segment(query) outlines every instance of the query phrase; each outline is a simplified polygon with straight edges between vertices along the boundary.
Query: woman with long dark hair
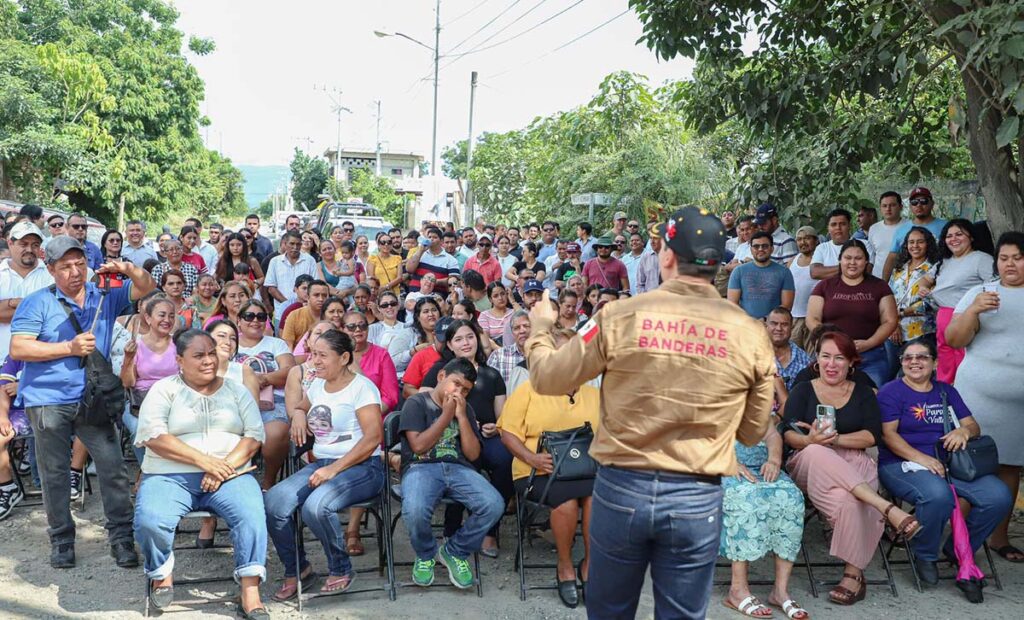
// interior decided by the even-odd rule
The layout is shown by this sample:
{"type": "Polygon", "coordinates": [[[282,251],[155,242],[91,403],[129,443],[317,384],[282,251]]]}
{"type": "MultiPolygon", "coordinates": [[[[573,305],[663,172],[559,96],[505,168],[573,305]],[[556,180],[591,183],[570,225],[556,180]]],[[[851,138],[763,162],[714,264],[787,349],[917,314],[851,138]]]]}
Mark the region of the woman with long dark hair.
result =
{"type": "Polygon", "coordinates": [[[974,226],[967,219],[957,218],[949,221],[944,227],[938,241],[940,257],[933,274],[926,281],[931,296],[938,308],[936,322],[938,351],[937,380],[947,383],[954,383],[957,369],[965,356],[964,350],[951,347],[946,341],[945,330],[951,321],[956,306],[966,293],[974,287],[993,279],[993,259],[991,255],[974,249],[974,226]]]}
{"type": "Polygon", "coordinates": [[[237,264],[249,265],[249,279],[258,287],[263,283],[264,275],[258,261],[251,256],[248,242],[242,233],[232,233],[225,243],[225,249],[217,265],[216,277],[219,281],[224,282],[233,280],[234,269],[237,264]]]}
{"type": "Polygon", "coordinates": [[[940,260],[939,249],[934,236],[924,227],[915,226],[909,231],[902,244],[889,281],[889,285],[895,298],[901,326],[890,336],[890,342],[897,347],[903,343],[935,332],[935,312],[937,308],[929,293],[928,277],[934,273],[936,263],[940,260]]]}

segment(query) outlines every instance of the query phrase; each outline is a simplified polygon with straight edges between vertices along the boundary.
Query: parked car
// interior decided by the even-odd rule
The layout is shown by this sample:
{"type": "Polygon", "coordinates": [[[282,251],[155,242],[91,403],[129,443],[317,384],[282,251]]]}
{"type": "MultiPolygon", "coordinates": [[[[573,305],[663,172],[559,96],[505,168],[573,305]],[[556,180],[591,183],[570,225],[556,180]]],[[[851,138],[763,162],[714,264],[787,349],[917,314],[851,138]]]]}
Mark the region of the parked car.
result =
{"type": "Polygon", "coordinates": [[[320,209],[320,215],[317,228],[325,239],[329,237],[332,229],[346,221],[352,222],[355,227],[354,238],[360,235],[365,235],[369,241],[369,251],[373,252],[376,248],[376,237],[381,232],[387,232],[393,225],[385,220],[380,211],[374,207],[365,203],[345,202],[325,202],[320,209]]]}

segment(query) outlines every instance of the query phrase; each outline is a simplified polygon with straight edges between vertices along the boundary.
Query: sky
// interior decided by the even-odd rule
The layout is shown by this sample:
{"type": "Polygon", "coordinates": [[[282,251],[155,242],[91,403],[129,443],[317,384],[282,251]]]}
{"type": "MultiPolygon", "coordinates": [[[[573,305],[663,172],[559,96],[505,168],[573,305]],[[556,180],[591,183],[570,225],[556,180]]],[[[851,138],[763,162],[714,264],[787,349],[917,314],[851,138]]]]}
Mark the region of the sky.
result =
{"type": "MultiPolygon", "coordinates": [[[[261,165],[288,164],[295,147],[319,155],[337,143],[338,125],[332,98],[352,111],[341,116],[342,148],[373,151],[376,143],[376,100],[381,102],[381,139],[385,151],[418,153],[430,160],[435,0],[292,0],[171,0],[181,13],[177,26],[187,35],[212,38],[217,51],[203,57],[186,53],[207,85],[201,110],[212,122],[204,131],[208,147],[219,150],[236,163],[261,165]],[[377,37],[373,31],[401,33],[423,42],[430,50],[397,36],[377,37]]],[[[474,134],[522,128],[534,119],[588,102],[606,74],[623,69],[646,75],[652,84],[690,77],[693,63],[685,58],[659,62],[652,51],[636,43],[643,29],[637,18],[625,0],[442,0],[438,119],[438,167],[443,148],[467,137],[471,70],[479,73],[474,116],[474,134]],[[611,22],[576,41],[570,42],[613,18],[611,22]],[[479,51],[460,57],[453,56],[480,47],[479,51]]]]}

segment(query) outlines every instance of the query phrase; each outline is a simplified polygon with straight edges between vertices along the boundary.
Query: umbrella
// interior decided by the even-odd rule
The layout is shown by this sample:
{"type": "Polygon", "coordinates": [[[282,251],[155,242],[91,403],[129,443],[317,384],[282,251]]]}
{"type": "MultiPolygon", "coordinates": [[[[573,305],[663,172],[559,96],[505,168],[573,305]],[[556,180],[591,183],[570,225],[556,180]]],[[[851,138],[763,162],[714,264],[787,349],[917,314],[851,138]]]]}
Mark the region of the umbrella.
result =
{"type": "MultiPolygon", "coordinates": [[[[973,592],[979,600],[981,595],[981,589],[985,586],[984,573],[976,564],[974,558],[974,551],[971,545],[969,532],[959,504],[959,499],[954,486],[947,466],[945,470],[945,476],[954,498],[954,508],[950,517],[951,529],[954,551],[958,564],[958,569],[956,579],[958,587],[968,595],[968,599],[972,602],[982,602],[974,599],[973,592]],[[970,585],[973,581],[977,585],[970,585]]],[[[940,456],[938,446],[936,446],[936,457],[946,463],[940,456]]]]}

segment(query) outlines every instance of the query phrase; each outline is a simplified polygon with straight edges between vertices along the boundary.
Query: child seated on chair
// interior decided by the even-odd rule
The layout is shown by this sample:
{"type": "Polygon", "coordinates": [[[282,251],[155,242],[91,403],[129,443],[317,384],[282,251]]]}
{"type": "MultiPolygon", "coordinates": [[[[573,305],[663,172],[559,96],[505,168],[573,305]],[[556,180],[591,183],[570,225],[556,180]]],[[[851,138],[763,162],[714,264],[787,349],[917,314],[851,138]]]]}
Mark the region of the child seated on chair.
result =
{"type": "MultiPolygon", "coordinates": [[[[17,467],[18,463],[12,463],[7,449],[10,442],[19,436],[30,434],[31,430],[24,408],[12,406],[17,396],[18,380],[24,363],[7,357],[0,369],[0,520],[5,519],[23,498],[23,493],[14,481],[12,467],[17,467]]],[[[26,455],[25,462],[29,461],[26,455]]]]}
{"type": "Polygon", "coordinates": [[[476,370],[469,360],[455,358],[438,373],[437,386],[428,392],[417,393],[406,401],[401,413],[399,431],[402,437],[402,515],[416,555],[412,572],[414,583],[426,587],[433,583],[436,558],[446,565],[451,582],[458,588],[472,587],[474,577],[467,558],[479,549],[487,532],[502,516],[504,503],[499,493],[470,463],[480,456],[479,428],[472,407],[465,401],[476,380],[476,370]],[[439,550],[431,526],[432,514],[443,497],[463,505],[472,514],[439,550]]]}

